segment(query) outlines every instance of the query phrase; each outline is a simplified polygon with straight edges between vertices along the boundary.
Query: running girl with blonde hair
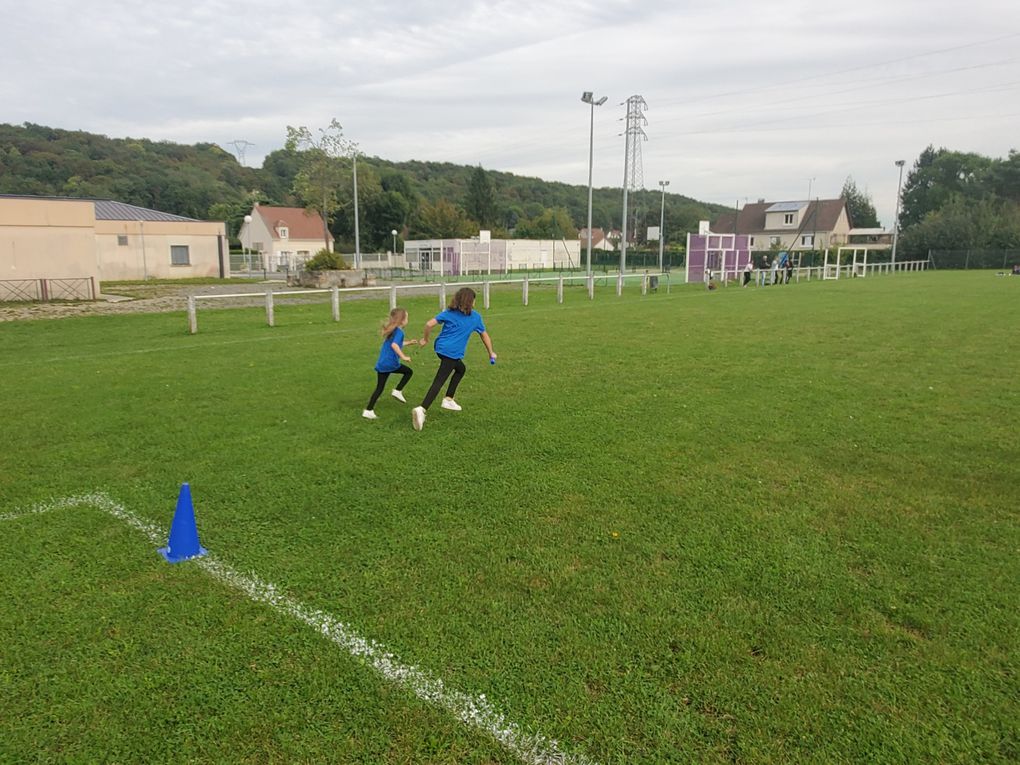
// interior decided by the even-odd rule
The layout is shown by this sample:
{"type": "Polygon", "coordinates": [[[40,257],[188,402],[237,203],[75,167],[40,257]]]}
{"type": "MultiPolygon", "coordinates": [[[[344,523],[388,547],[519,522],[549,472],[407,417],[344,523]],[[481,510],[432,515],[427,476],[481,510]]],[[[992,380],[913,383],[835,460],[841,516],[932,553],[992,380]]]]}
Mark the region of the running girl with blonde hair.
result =
{"type": "Polygon", "coordinates": [[[453,411],[461,411],[462,407],[455,400],[456,391],[466,371],[463,360],[468,342],[472,333],[478,333],[489,355],[490,362],[494,364],[497,357],[480,314],[473,310],[476,293],[468,287],[463,287],[456,292],[448,308],[429,320],[425,325],[421,345],[427,344],[431,329],[442,323],[442,329],[435,343],[435,350],[440,362],[435,378],[421,405],[412,410],[412,422],[414,429],[420,431],[424,425],[427,410],[448,378],[452,378],[440,408],[453,411]]]}
{"type": "Polygon", "coordinates": [[[406,344],[424,345],[424,341],[414,340],[406,341],[403,328],[408,322],[407,310],[399,307],[391,310],[387,319],[382,324],[380,332],[383,337],[378,359],[374,368],[377,374],[377,384],[362,415],[366,419],[374,420],[379,418],[374,411],[374,407],[385,387],[389,375],[397,371],[403,376],[391,394],[394,398],[403,403],[407,402],[402,392],[414,372],[402,362],[410,363],[411,358],[404,353],[403,349],[406,344]]]}

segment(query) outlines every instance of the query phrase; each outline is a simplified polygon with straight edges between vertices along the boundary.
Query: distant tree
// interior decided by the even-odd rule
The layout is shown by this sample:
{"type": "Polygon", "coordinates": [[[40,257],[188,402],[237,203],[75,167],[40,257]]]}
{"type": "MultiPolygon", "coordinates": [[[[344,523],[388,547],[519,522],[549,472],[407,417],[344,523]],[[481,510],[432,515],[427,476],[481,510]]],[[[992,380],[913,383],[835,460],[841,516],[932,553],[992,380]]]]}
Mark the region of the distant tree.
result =
{"type": "Polygon", "coordinates": [[[1015,150],[1010,150],[1008,158],[995,161],[989,171],[988,185],[991,192],[997,197],[1015,202],[1020,202],[1020,153],[1015,150]]]}
{"type": "Polygon", "coordinates": [[[519,238],[546,239],[576,239],[578,235],[577,229],[574,225],[566,209],[559,207],[546,210],[536,217],[518,221],[515,233],[519,238]]]}
{"type": "Polygon", "coordinates": [[[918,158],[904,183],[900,221],[901,229],[906,229],[921,222],[927,214],[938,210],[956,197],[976,200],[991,195],[987,178],[994,162],[990,158],[972,153],[953,152],[942,148],[936,151],[929,145],[918,158]]]}
{"type": "Polygon", "coordinates": [[[1020,208],[1012,201],[1000,199],[987,199],[977,200],[956,196],[941,208],[928,213],[922,221],[905,230],[899,240],[902,251],[909,257],[926,257],[929,249],[1020,249],[1020,208]]]}
{"type": "Polygon", "coordinates": [[[852,226],[860,228],[878,228],[880,224],[870,194],[857,188],[852,176],[848,176],[845,181],[840,196],[845,199],[852,226]]]}
{"type": "Polygon", "coordinates": [[[301,168],[301,156],[297,150],[284,148],[269,153],[265,158],[260,172],[261,186],[269,202],[286,206],[290,206],[294,203],[293,192],[296,177],[301,168]]]}
{"type": "Polygon", "coordinates": [[[477,235],[479,228],[477,222],[470,219],[462,209],[445,200],[440,200],[432,204],[425,204],[420,208],[413,224],[412,230],[415,236],[422,238],[465,238],[477,235]]]}
{"type": "Polygon", "coordinates": [[[319,128],[317,137],[305,126],[294,127],[287,126],[286,150],[300,151],[302,156],[301,168],[294,179],[294,192],[303,202],[307,210],[320,213],[323,220],[323,234],[325,245],[329,248],[329,223],[339,206],[338,190],[345,176],[345,167],[343,162],[357,150],[355,143],[344,137],[341,124],[334,117],[327,128],[319,128]]]}
{"type": "Polygon", "coordinates": [[[497,207],[494,190],[488,175],[480,165],[472,170],[465,199],[464,209],[468,216],[477,221],[483,226],[492,226],[497,222],[498,216],[497,207]]]}

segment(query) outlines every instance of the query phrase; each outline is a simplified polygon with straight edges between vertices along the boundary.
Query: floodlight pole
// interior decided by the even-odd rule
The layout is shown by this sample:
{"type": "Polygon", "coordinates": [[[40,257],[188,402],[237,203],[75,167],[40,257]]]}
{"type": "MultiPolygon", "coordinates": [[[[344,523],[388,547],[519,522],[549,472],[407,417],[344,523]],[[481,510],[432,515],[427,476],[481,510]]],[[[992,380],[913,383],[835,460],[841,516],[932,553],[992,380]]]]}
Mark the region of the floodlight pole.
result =
{"type": "Polygon", "coordinates": [[[665,190],[671,181],[658,181],[662,191],[662,200],[660,214],[659,243],[659,248],[658,269],[661,273],[663,269],[664,235],[664,208],[665,190]]]}
{"type": "Polygon", "coordinates": [[[906,160],[898,160],[894,162],[899,169],[899,176],[894,221],[893,242],[892,246],[891,263],[892,271],[895,272],[896,256],[898,239],[899,223],[899,212],[901,195],[903,168],[906,160]]]}
{"type": "Polygon", "coordinates": [[[357,169],[357,152],[355,151],[353,155],[353,183],[354,205],[355,254],[354,259],[354,265],[355,269],[360,269],[361,263],[359,225],[358,202],[357,169]]]}
{"type": "Polygon", "coordinates": [[[608,99],[605,97],[595,100],[592,92],[587,91],[582,94],[582,102],[589,104],[591,108],[589,154],[589,167],[587,213],[587,248],[586,273],[591,274],[592,226],[592,184],[593,162],[593,140],[594,108],[603,104],[608,99]]]}

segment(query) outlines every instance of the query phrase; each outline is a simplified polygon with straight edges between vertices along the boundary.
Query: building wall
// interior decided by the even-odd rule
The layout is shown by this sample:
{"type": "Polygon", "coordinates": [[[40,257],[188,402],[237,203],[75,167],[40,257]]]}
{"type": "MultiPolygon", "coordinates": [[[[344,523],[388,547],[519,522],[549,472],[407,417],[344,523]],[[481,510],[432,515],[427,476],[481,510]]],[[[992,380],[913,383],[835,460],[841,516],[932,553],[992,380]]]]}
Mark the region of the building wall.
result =
{"type": "Polygon", "coordinates": [[[0,280],[94,278],[98,290],[99,272],[95,231],[94,204],[90,201],[75,201],[36,199],[0,199],[0,280]]]}
{"type": "MultiPolygon", "coordinates": [[[[313,240],[288,238],[271,241],[272,252],[267,251],[267,267],[271,270],[281,269],[287,267],[293,268],[301,266],[307,260],[324,248],[324,239],[313,240]]],[[[353,262],[353,255],[347,255],[346,260],[353,262]]]]}
{"type": "Polygon", "coordinates": [[[564,269],[582,267],[580,240],[525,240],[521,239],[480,241],[473,239],[448,239],[444,240],[411,240],[404,243],[407,266],[412,269],[420,269],[422,261],[429,263],[432,271],[465,275],[512,270],[535,269],[564,269]]]}
{"type": "Polygon", "coordinates": [[[781,230],[788,230],[796,231],[801,221],[805,208],[792,211],[766,213],[765,218],[765,228],[770,231],[781,230]],[[786,215],[792,215],[792,223],[785,223],[786,215]]]}
{"type": "Polygon", "coordinates": [[[220,259],[222,245],[223,275],[229,277],[228,247],[225,224],[217,222],[143,221],[113,221],[101,220],[95,222],[95,238],[102,280],[168,279],[208,277],[218,278],[221,274],[220,259]],[[172,265],[171,258],[171,246],[188,246],[189,265],[172,265]]]}

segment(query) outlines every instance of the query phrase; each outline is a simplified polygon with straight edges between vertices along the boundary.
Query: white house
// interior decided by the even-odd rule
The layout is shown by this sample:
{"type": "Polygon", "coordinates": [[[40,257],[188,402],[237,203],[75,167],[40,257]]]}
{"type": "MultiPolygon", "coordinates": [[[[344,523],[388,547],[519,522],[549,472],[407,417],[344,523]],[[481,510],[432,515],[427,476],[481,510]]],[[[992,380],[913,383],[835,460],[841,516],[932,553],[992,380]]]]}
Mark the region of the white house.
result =
{"type": "Polygon", "coordinates": [[[328,231],[320,214],[300,208],[267,206],[256,203],[240,228],[239,237],[243,247],[255,254],[257,260],[261,260],[260,266],[268,270],[294,270],[299,268],[317,252],[324,248],[333,249],[333,237],[328,231]]]}

